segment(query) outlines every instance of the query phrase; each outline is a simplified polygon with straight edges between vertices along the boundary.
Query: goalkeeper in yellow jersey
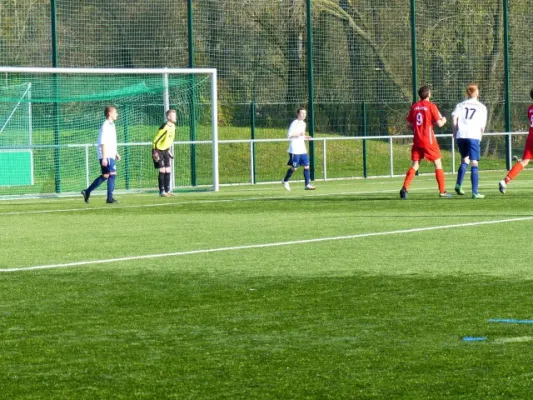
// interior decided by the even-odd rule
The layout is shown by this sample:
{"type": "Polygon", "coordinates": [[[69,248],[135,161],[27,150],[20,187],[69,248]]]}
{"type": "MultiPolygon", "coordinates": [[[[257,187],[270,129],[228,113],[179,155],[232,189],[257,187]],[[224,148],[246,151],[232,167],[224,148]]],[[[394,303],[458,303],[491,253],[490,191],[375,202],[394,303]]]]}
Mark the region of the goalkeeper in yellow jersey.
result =
{"type": "Polygon", "coordinates": [[[173,157],[171,150],[175,136],[175,126],[177,119],[177,114],[176,110],[170,109],[166,112],[167,121],[161,125],[153,140],[152,152],[152,156],[155,168],[159,170],[158,183],[160,197],[168,197],[172,196],[170,184],[171,178],[171,160],[173,157]]]}

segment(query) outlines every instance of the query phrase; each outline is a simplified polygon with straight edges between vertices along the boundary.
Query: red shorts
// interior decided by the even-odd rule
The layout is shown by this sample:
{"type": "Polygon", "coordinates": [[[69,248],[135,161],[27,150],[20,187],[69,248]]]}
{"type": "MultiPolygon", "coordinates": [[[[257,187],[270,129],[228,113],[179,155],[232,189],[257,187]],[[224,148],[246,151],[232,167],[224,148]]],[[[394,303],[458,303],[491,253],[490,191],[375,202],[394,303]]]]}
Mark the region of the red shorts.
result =
{"type": "Polygon", "coordinates": [[[425,147],[417,147],[413,145],[411,151],[411,161],[420,161],[425,158],[429,161],[434,161],[442,157],[441,156],[440,147],[437,145],[425,147]]]}
{"type": "Polygon", "coordinates": [[[533,135],[529,134],[527,138],[524,150],[522,157],[522,160],[527,159],[533,159],[533,135]]]}

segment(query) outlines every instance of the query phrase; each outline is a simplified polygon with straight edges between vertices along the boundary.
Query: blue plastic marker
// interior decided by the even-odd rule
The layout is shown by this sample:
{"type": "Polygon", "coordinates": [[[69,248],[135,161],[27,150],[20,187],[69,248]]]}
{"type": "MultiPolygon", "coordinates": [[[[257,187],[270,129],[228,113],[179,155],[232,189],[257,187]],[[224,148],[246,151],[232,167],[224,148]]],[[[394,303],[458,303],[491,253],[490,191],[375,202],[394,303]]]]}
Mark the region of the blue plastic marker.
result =
{"type": "Polygon", "coordinates": [[[487,337],[479,337],[467,336],[462,338],[462,341],[469,341],[467,342],[474,341],[482,341],[487,340],[487,337]]]}
{"type": "Polygon", "coordinates": [[[527,320],[509,319],[489,319],[488,322],[505,323],[524,324],[533,324],[533,320],[527,320]]]}

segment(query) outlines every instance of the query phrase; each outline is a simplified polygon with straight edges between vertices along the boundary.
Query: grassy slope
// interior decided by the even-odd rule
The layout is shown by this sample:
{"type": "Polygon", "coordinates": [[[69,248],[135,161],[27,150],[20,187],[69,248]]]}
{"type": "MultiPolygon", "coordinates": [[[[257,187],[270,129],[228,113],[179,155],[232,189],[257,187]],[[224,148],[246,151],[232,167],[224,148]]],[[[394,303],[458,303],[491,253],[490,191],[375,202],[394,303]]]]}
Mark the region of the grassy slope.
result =
{"type": "MultiPolygon", "coordinates": [[[[117,184],[118,189],[155,187],[156,175],[151,161],[149,148],[141,147],[132,147],[127,155],[125,149],[119,149],[124,159],[119,165],[119,177],[117,184]]],[[[363,141],[330,141],[327,145],[327,178],[363,177],[363,141]]],[[[219,147],[220,183],[250,183],[250,148],[248,143],[242,144],[224,144],[219,147]]],[[[287,159],[287,142],[280,143],[258,143],[256,147],[255,182],[269,182],[281,180],[287,159]]],[[[14,194],[18,192],[33,193],[55,193],[54,154],[53,149],[35,150],[34,185],[25,187],[8,187],[0,188],[0,195],[14,194]]],[[[62,192],[76,192],[86,185],[84,149],[71,149],[61,150],[61,178],[62,192]]],[[[367,144],[367,176],[385,176],[390,174],[389,142],[370,140],[367,144]]],[[[191,185],[191,148],[188,144],[176,147],[176,186],[182,187],[191,185]]],[[[211,173],[212,163],[210,145],[196,145],[197,183],[201,185],[208,185],[212,183],[211,173]]],[[[410,163],[410,141],[404,143],[394,142],[394,175],[404,174],[410,163]]],[[[220,140],[250,139],[250,128],[234,127],[220,127],[220,140]]],[[[62,134],[64,143],[94,142],[91,131],[78,132],[73,131],[62,134]]],[[[315,148],[315,179],[324,179],[323,160],[324,155],[322,142],[317,142],[315,148]]],[[[130,136],[137,141],[151,141],[152,131],[151,127],[130,127],[130,136]]],[[[505,161],[495,157],[484,157],[481,163],[481,170],[505,170],[505,161]]],[[[284,129],[264,128],[257,128],[256,138],[284,138],[286,133],[284,129]]],[[[90,180],[100,170],[92,147],[89,158],[90,166],[90,180]]],[[[443,147],[443,164],[446,172],[451,172],[451,153],[448,148],[443,147]]],[[[51,135],[49,131],[38,132],[34,134],[36,143],[50,143],[51,135]]],[[[188,130],[182,127],[177,132],[177,140],[188,140],[188,130]]],[[[433,168],[430,163],[422,163],[421,173],[431,172],[433,168]]],[[[206,130],[199,127],[199,140],[208,134],[206,130]]],[[[317,138],[336,137],[330,134],[317,134],[317,138]]],[[[456,152],[456,166],[459,165],[459,156],[456,152]]]]}

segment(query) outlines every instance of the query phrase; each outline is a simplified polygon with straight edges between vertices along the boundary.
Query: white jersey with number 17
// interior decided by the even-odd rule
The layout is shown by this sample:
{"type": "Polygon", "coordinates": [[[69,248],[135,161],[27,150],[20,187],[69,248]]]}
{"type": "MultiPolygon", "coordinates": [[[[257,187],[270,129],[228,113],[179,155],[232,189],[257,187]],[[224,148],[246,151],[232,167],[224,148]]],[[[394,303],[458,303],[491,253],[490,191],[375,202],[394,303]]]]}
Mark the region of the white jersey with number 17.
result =
{"type": "Polygon", "coordinates": [[[452,114],[455,123],[456,122],[458,126],[457,134],[456,138],[465,139],[476,139],[480,140],[485,129],[487,120],[487,110],[485,105],[484,105],[476,99],[469,99],[457,104],[455,109],[452,114]]]}

